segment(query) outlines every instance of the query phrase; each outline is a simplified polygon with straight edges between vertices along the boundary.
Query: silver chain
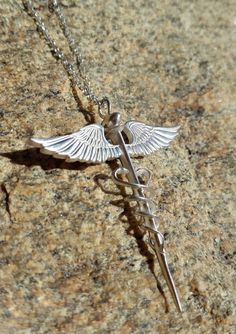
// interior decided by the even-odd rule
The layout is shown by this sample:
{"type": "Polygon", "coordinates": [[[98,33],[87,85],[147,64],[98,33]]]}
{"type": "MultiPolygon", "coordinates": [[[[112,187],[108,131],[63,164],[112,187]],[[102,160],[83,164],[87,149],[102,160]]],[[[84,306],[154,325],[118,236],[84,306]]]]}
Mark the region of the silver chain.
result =
{"type": "Polygon", "coordinates": [[[26,11],[34,20],[37,26],[38,30],[43,36],[47,44],[51,50],[55,58],[59,59],[64,67],[68,75],[71,80],[73,86],[78,88],[88,100],[90,102],[98,106],[99,115],[103,117],[101,111],[102,106],[107,102],[108,98],[104,96],[101,100],[93,93],[91,88],[88,79],[84,73],[82,67],[83,59],[81,55],[69,30],[65,17],[57,0],[49,0],[48,5],[49,11],[56,14],[61,29],[68,43],[71,52],[75,60],[76,70],[74,66],[70,63],[61,49],[57,45],[53,38],[50,35],[41,16],[37,13],[32,4],[31,0],[22,0],[23,5],[26,11]]]}

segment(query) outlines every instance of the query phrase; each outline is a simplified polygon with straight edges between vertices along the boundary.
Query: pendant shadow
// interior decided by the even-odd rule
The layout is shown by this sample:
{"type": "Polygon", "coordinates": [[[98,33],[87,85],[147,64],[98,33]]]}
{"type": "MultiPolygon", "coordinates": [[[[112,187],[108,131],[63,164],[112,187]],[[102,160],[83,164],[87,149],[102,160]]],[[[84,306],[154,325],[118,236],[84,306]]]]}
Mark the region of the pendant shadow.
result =
{"type": "MultiPolygon", "coordinates": [[[[95,182],[100,188],[104,193],[117,196],[118,195],[123,197],[123,199],[110,201],[110,205],[111,204],[123,209],[123,212],[119,216],[119,220],[123,223],[129,224],[126,230],[127,235],[134,237],[138,246],[141,255],[146,258],[146,262],[150,271],[154,277],[156,282],[157,288],[161,295],[164,301],[165,313],[169,313],[169,307],[165,293],[157,276],[155,272],[155,255],[150,251],[148,246],[144,239],[145,233],[140,226],[139,220],[135,214],[133,209],[130,203],[125,200],[128,194],[127,193],[125,187],[116,185],[118,191],[112,191],[107,189],[104,185],[104,181],[112,178],[104,174],[99,174],[94,177],[95,182]]],[[[119,166],[117,162],[113,161],[108,162],[111,170],[115,170],[119,166]]]]}
{"type": "Polygon", "coordinates": [[[36,148],[29,148],[31,149],[20,150],[20,151],[1,153],[0,151],[0,156],[10,159],[12,163],[29,167],[35,166],[39,166],[44,170],[61,169],[74,170],[84,171],[89,165],[85,163],[79,162],[73,162],[69,163],[64,160],[55,158],[49,155],[46,155],[40,152],[40,149],[36,148]]]}
{"type": "MultiPolygon", "coordinates": [[[[157,288],[161,295],[164,301],[165,309],[166,314],[169,310],[169,306],[167,302],[167,299],[155,272],[155,256],[149,249],[147,244],[144,239],[145,232],[141,228],[138,220],[130,203],[125,200],[127,193],[126,189],[122,186],[116,185],[118,191],[111,191],[104,186],[104,182],[112,177],[105,174],[99,174],[94,177],[94,181],[104,193],[117,196],[118,195],[123,197],[123,199],[110,201],[111,204],[123,209],[123,212],[120,214],[119,219],[122,223],[128,224],[128,228],[126,228],[126,234],[135,238],[141,255],[146,258],[146,262],[150,271],[154,277],[156,282],[157,288]]],[[[89,167],[90,164],[78,162],[65,162],[65,160],[55,158],[51,156],[41,153],[39,148],[32,148],[13,152],[0,153],[0,155],[11,160],[14,164],[23,165],[29,167],[36,166],[40,166],[43,170],[62,169],[82,171],[89,167]]],[[[107,163],[113,171],[119,166],[115,160],[107,163]]]]}

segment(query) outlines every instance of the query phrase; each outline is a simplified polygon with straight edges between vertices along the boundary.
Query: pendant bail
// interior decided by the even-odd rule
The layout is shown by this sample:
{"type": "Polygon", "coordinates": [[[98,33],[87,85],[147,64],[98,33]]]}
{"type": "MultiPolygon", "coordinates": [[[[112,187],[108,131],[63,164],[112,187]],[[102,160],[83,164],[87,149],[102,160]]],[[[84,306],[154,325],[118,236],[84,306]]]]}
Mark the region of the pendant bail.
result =
{"type": "Polygon", "coordinates": [[[105,96],[106,97],[101,98],[103,99],[99,101],[98,106],[98,110],[99,116],[103,119],[105,118],[106,114],[102,113],[102,108],[104,105],[105,103],[107,107],[107,111],[108,115],[110,115],[112,110],[111,104],[109,98],[105,96]]]}

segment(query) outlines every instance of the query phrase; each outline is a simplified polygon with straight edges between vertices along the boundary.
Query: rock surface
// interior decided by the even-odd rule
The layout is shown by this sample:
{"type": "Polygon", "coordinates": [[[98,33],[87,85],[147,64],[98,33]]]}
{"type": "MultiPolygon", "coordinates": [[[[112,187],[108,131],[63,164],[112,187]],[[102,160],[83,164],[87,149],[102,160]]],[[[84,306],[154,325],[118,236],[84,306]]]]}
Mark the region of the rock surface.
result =
{"type": "MultiPolygon", "coordinates": [[[[136,161],[137,165],[148,167],[153,173],[153,185],[155,189],[150,195],[156,200],[161,232],[165,233],[169,263],[185,310],[182,315],[177,313],[159,268],[155,261],[155,273],[164,291],[164,298],[158,290],[152,270],[154,258],[140,236],[136,222],[119,191],[108,178],[115,164],[89,165],[80,162],[71,164],[41,154],[26,143],[32,135],[46,137],[76,131],[87,123],[73,95],[67,75],[37,33],[32,19],[24,12],[20,1],[1,0],[0,5],[1,16],[0,35],[0,138],[1,144],[0,167],[0,302],[1,334],[18,334],[37,333],[41,334],[134,333],[235,334],[235,203],[236,57],[236,28],[235,1],[186,0],[180,1],[116,1],[112,0],[62,1],[64,10],[85,60],[85,69],[96,94],[110,96],[114,109],[122,113],[123,120],[136,119],[147,123],[166,126],[181,124],[180,135],[169,149],[136,161]]],[[[49,14],[44,1],[34,1],[36,9],[40,10],[61,47],[68,49],[54,16],[49,14]]],[[[91,111],[98,122],[96,107],[91,111]]],[[[83,98],[84,109],[89,109],[83,98]]]]}

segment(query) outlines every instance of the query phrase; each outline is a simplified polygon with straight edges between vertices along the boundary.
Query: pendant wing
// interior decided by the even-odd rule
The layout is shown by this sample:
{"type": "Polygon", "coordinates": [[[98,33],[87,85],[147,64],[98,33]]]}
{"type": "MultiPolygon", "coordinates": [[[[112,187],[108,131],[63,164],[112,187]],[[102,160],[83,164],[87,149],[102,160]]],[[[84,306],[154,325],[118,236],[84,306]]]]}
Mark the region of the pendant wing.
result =
{"type": "Polygon", "coordinates": [[[128,138],[129,142],[126,147],[127,147],[128,153],[132,156],[138,156],[147,155],[152,153],[163,147],[167,147],[172,140],[176,137],[179,127],[180,126],[168,128],[162,127],[155,127],[149,126],[139,122],[133,121],[129,121],[125,123],[124,131],[128,138]]]}
{"type": "Polygon", "coordinates": [[[58,158],[65,158],[69,162],[77,161],[86,162],[94,162],[92,163],[104,162],[107,160],[111,160],[119,157],[121,153],[119,146],[110,144],[106,139],[104,133],[104,129],[101,125],[97,124],[94,124],[86,126],[77,132],[67,135],[57,137],[47,138],[32,138],[31,141],[33,142],[34,146],[41,147],[43,153],[50,154],[58,158]]]}

